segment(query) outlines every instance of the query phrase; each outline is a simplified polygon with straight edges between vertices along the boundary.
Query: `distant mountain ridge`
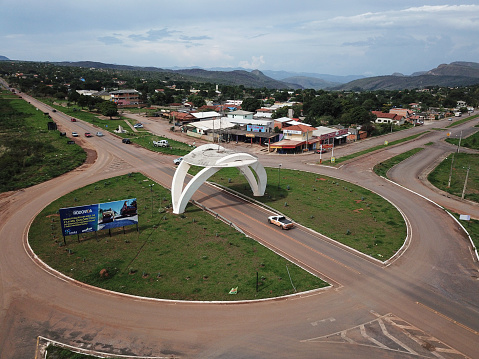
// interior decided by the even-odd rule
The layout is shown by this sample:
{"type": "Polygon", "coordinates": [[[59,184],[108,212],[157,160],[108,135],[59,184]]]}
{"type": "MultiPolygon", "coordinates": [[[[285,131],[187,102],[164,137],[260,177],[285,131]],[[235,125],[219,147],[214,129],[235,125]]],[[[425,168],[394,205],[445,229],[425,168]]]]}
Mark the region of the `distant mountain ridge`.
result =
{"type": "MultiPolygon", "coordinates": [[[[479,63],[473,62],[458,61],[447,64],[442,64],[432,70],[415,72],[411,75],[404,75],[400,73],[384,76],[366,77],[359,75],[340,76],[312,73],[298,73],[285,71],[257,70],[250,71],[243,68],[219,68],[203,69],[199,67],[166,69],[155,67],[146,67],[112,64],[90,61],[69,62],[50,62],[56,65],[103,69],[111,69],[142,72],[163,73],[165,78],[175,81],[208,82],[226,85],[242,86],[253,88],[286,89],[304,89],[311,88],[316,90],[320,89],[333,90],[356,91],[391,90],[411,89],[438,86],[442,87],[451,86],[457,87],[474,85],[479,83],[479,63]]],[[[4,56],[0,56],[0,61],[18,61],[11,60],[4,56]]]]}
{"type": "Polygon", "coordinates": [[[71,66],[91,68],[126,70],[132,71],[160,72],[164,73],[182,75],[175,80],[186,80],[194,82],[204,81],[237,86],[242,85],[246,87],[259,88],[264,87],[272,89],[290,89],[299,88],[300,86],[294,84],[290,84],[276,80],[264,75],[261,71],[255,70],[249,72],[244,70],[222,71],[210,71],[199,68],[181,69],[174,70],[170,69],[165,69],[154,67],[143,67],[126,65],[108,64],[90,61],[81,61],[77,62],[54,62],[54,64],[62,66],[71,66]]]}
{"type": "Polygon", "coordinates": [[[345,90],[349,91],[356,90],[396,90],[422,88],[436,86],[444,87],[447,86],[454,87],[469,86],[479,84],[479,63],[471,62],[462,62],[461,61],[448,64],[440,64],[437,68],[427,71],[413,73],[410,77],[401,74],[397,74],[386,76],[379,76],[366,78],[352,81],[346,84],[329,88],[331,90],[345,90]]]}

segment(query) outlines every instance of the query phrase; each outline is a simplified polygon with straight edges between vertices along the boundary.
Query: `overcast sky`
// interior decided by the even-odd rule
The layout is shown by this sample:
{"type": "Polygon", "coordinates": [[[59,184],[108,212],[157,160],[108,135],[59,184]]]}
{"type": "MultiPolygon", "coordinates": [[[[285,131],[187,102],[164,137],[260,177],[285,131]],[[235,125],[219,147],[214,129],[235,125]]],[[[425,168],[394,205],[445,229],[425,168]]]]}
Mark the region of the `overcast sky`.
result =
{"type": "Polygon", "coordinates": [[[138,0],[134,1],[86,0],[0,0],[0,54],[11,59],[37,61],[77,61],[86,60],[127,65],[163,67],[243,67],[249,69],[309,72],[337,75],[385,75],[399,72],[407,75],[416,71],[429,70],[441,64],[456,61],[468,61],[479,62],[479,5],[477,1],[391,0],[299,0],[293,1],[271,0],[138,0]]]}

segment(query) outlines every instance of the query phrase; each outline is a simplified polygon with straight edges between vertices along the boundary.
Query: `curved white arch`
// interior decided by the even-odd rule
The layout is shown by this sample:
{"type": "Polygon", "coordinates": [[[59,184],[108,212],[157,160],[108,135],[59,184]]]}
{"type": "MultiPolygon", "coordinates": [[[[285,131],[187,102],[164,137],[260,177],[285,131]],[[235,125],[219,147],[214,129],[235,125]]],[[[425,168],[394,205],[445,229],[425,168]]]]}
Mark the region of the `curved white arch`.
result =
{"type": "Polygon", "coordinates": [[[253,192],[253,196],[263,196],[265,191],[267,182],[267,175],[263,166],[259,163],[257,158],[247,153],[234,153],[227,151],[222,147],[215,145],[208,144],[199,147],[195,149],[181,161],[173,177],[172,184],[172,193],[173,213],[180,214],[184,212],[187,204],[193,195],[204,182],[210,177],[222,168],[229,167],[237,167],[247,180],[253,192]],[[191,164],[199,165],[204,167],[200,172],[195,175],[183,189],[185,179],[191,164]],[[223,150],[224,152],[217,152],[214,158],[207,159],[198,157],[203,151],[214,150],[223,150]],[[255,175],[252,170],[257,174],[255,175]]]}

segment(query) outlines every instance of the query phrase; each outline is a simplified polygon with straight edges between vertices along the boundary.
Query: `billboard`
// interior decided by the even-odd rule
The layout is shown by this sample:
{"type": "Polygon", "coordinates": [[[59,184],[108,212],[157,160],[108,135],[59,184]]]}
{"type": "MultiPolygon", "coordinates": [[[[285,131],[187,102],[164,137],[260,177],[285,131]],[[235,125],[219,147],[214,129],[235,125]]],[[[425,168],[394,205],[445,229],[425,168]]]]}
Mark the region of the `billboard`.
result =
{"type": "Polygon", "coordinates": [[[266,127],[267,126],[251,125],[247,125],[247,131],[250,132],[267,132],[266,127]]]}
{"type": "Polygon", "coordinates": [[[138,223],[137,204],[136,198],[128,199],[110,202],[82,206],[65,208],[60,208],[60,218],[63,236],[73,235],[118,227],[122,227],[138,223]]]}

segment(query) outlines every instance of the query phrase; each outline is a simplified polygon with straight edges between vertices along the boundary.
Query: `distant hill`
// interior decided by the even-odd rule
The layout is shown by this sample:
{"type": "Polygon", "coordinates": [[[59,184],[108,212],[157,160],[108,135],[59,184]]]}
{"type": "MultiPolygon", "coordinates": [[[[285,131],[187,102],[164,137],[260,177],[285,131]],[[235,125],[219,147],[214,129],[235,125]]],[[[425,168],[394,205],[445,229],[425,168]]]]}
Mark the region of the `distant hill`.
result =
{"type": "Polygon", "coordinates": [[[329,88],[332,90],[345,90],[349,91],[354,90],[394,90],[423,88],[433,86],[439,86],[443,87],[450,86],[467,86],[479,84],[479,63],[469,62],[454,62],[450,64],[443,64],[432,70],[423,72],[418,72],[410,76],[399,74],[384,76],[371,77],[352,81],[346,84],[329,88]]]}
{"type": "Polygon", "coordinates": [[[1,55],[0,55],[0,61],[9,61],[11,60],[6,57],[1,55]]]}
{"type": "Polygon", "coordinates": [[[326,80],[324,81],[342,84],[347,83],[354,80],[365,78],[365,76],[361,75],[347,75],[343,76],[335,75],[324,74],[307,72],[298,72],[280,71],[264,70],[263,73],[268,76],[276,80],[285,81],[285,79],[292,77],[305,77],[326,80]]]}
{"type": "Polygon", "coordinates": [[[277,89],[300,88],[300,86],[294,84],[290,84],[283,81],[277,81],[265,75],[260,70],[254,70],[250,72],[244,70],[222,71],[211,71],[200,69],[185,69],[181,70],[172,70],[177,73],[203,79],[209,82],[214,82],[235,85],[243,85],[247,87],[258,88],[264,87],[272,89],[277,89]]]}
{"type": "Polygon", "coordinates": [[[212,71],[204,70],[199,68],[181,69],[176,70],[153,67],[145,67],[111,64],[107,64],[99,62],[85,61],[77,62],[56,62],[53,64],[64,66],[69,66],[104,69],[111,69],[127,71],[154,72],[167,74],[173,80],[179,80],[195,82],[210,82],[228,85],[242,85],[246,87],[256,88],[285,89],[299,88],[300,86],[278,81],[266,76],[260,71],[256,70],[249,72],[244,70],[222,71],[212,71]]]}
{"type": "Polygon", "coordinates": [[[340,83],[327,81],[319,78],[300,76],[296,76],[294,77],[289,77],[282,79],[282,81],[290,84],[294,84],[302,88],[307,89],[313,89],[317,90],[340,85],[340,83]]]}

